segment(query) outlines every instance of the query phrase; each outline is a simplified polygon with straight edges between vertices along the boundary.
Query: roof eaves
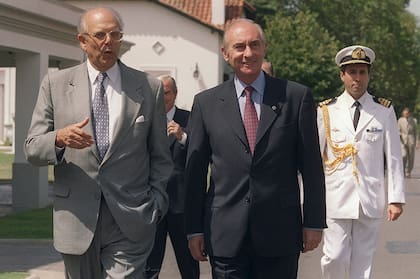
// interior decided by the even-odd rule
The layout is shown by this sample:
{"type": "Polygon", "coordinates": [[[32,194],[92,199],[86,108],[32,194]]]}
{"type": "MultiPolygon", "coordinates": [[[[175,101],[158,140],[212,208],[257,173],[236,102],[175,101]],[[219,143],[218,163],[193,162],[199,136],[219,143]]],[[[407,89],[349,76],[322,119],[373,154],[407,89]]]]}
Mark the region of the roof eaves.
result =
{"type": "Polygon", "coordinates": [[[185,12],[186,11],[177,8],[173,6],[163,2],[161,2],[158,0],[150,0],[150,1],[165,7],[182,15],[187,17],[208,27],[215,31],[220,32],[218,33],[223,34],[224,29],[224,25],[217,25],[209,23],[203,20],[185,12]]]}

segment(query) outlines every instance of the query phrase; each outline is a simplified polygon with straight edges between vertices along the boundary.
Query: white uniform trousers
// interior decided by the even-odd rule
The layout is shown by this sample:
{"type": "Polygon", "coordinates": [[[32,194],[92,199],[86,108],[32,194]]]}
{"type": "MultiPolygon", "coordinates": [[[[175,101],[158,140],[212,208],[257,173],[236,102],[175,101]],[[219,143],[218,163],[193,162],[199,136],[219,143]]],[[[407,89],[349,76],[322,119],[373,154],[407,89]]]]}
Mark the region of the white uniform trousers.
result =
{"type": "Polygon", "coordinates": [[[342,279],[346,278],[355,279],[366,279],[370,278],[373,258],[379,237],[379,233],[382,219],[374,219],[366,217],[361,208],[359,219],[327,219],[328,228],[324,230],[323,256],[321,259],[321,268],[324,279],[342,279]]]}

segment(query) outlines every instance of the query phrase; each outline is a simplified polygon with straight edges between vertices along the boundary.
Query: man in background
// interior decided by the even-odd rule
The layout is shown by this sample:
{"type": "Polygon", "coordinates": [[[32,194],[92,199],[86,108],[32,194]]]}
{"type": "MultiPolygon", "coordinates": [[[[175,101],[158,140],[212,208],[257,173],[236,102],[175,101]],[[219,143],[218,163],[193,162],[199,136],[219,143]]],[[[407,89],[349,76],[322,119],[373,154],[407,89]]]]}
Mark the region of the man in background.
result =
{"type": "Polygon", "coordinates": [[[414,165],[415,153],[416,146],[417,142],[417,123],[416,119],[412,117],[409,108],[404,108],[401,114],[401,116],[398,120],[398,125],[400,136],[402,151],[403,161],[403,165],[405,177],[411,177],[411,173],[414,165]]]}
{"type": "Polygon", "coordinates": [[[175,102],[178,92],[176,82],[174,78],[170,76],[162,76],[158,78],[162,81],[164,92],[165,109],[167,118],[167,134],[174,167],[167,186],[167,192],[169,196],[169,208],[167,214],[158,225],[157,228],[154,247],[148,259],[146,271],[147,278],[152,279],[158,278],[162,265],[165,253],[167,235],[169,235],[175,254],[177,263],[182,279],[196,279],[200,277],[199,264],[191,255],[188,246],[185,229],[184,207],[185,203],[186,187],[184,179],[184,174],[187,149],[187,134],[185,130],[188,121],[189,111],[184,110],[175,106],[175,102]]]}
{"type": "Polygon", "coordinates": [[[261,69],[267,74],[272,77],[274,77],[274,70],[271,62],[266,59],[264,59],[262,63],[261,69]]]}

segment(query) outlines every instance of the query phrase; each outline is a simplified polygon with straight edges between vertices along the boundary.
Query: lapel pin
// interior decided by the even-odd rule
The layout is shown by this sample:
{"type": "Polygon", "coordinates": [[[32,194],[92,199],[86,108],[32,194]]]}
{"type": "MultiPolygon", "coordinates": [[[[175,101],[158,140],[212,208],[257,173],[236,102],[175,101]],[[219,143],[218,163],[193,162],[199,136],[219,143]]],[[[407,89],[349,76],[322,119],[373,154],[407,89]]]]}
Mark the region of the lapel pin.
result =
{"type": "Polygon", "coordinates": [[[274,112],[278,114],[278,112],[279,114],[283,105],[283,103],[278,103],[276,104],[271,106],[271,108],[274,112]]]}

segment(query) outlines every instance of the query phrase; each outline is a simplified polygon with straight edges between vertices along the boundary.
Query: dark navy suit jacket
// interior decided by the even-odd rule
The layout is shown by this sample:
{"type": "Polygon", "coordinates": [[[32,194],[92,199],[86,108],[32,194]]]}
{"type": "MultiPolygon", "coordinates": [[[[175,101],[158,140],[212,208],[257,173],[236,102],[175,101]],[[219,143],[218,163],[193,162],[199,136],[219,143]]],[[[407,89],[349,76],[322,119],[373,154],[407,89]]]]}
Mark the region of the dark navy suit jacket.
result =
{"type": "Polygon", "coordinates": [[[325,215],[325,192],[323,168],[320,153],[314,101],[309,88],[294,82],[265,76],[266,82],[258,129],[254,156],[251,155],[240,111],[233,80],[229,80],[218,86],[196,95],[194,101],[189,124],[189,140],[186,171],[187,190],[186,205],[186,220],[187,234],[204,232],[206,252],[211,255],[221,257],[231,257],[236,256],[246,234],[249,233],[256,253],[265,257],[276,257],[298,252],[303,248],[302,228],[326,228],[325,215]],[[302,174],[304,185],[303,211],[301,209],[300,194],[297,175],[298,171],[302,174]],[[208,164],[210,164],[210,182],[207,189],[208,164]]]}
{"type": "MultiPolygon", "coordinates": [[[[170,177],[167,187],[167,192],[169,196],[169,211],[174,214],[179,213],[183,213],[184,211],[186,188],[185,183],[184,174],[186,159],[187,149],[187,145],[183,145],[179,143],[174,135],[169,136],[170,145],[170,149],[172,157],[174,164],[174,168],[170,177]]],[[[187,126],[189,115],[189,111],[177,108],[176,108],[173,120],[179,124],[184,130],[187,126]]]]}

